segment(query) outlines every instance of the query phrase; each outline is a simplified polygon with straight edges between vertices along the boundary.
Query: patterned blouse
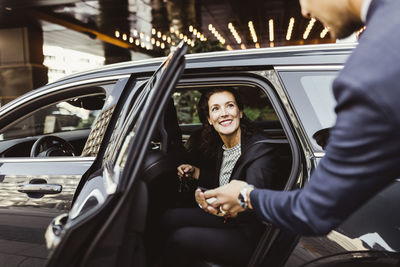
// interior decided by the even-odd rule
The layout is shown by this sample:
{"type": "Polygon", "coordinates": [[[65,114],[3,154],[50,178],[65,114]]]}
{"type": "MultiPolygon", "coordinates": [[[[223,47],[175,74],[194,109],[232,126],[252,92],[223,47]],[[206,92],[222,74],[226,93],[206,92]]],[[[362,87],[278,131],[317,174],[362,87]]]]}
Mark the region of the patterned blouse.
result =
{"type": "Polygon", "coordinates": [[[231,148],[226,148],[225,145],[222,146],[223,150],[223,155],[219,178],[220,186],[224,185],[228,183],[234,167],[241,154],[241,143],[238,143],[237,145],[231,148]]]}

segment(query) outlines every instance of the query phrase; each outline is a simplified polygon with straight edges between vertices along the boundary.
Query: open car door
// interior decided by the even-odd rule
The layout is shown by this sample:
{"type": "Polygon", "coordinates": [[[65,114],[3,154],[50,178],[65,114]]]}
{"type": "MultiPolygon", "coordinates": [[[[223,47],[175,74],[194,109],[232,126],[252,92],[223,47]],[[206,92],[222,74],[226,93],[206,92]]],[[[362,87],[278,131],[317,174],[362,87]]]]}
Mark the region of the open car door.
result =
{"type": "MultiPolygon", "coordinates": [[[[151,133],[155,129],[169,98],[185,67],[185,55],[187,48],[181,43],[177,48],[162,64],[143,88],[132,93],[130,100],[125,102],[120,118],[121,123],[116,127],[106,150],[100,169],[92,173],[79,193],[71,211],[66,215],[56,218],[49,227],[46,234],[46,241],[52,251],[46,266],[58,267],[83,266],[145,266],[145,249],[143,239],[143,233],[145,229],[148,201],[147,188],[143,180],[138,178],[151,140],[151,133]]],[[[133,90],[127,86],[125,90],[133,90]]]]}

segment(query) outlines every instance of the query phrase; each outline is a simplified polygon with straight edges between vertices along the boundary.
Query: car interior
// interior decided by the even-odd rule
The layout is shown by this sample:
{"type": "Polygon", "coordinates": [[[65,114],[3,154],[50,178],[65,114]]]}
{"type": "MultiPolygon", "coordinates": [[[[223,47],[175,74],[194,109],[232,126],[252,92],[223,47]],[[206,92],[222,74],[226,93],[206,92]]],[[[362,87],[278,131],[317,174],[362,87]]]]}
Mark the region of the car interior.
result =
{"type": "Polygon", "coordinates": [[[96,94],[81,95],[55,102],[50,103],[30,112],[27,109],[25,114],[0,130],[0,157],[40,157],[63,156],[77,156],[81,155],[87,140],[93,124],[101,113],[105,100],[105,93],[94,93],[96,94]]]}
{"type": "MultiPolygon", "coordinates": [[[[159,242],[157,238],[159,233],[161,216],[165,210],[177,207],[190,207],[194,205],[193,190],[188,194],[180,189],[180,184],[177,174],[177,168],[180,164],[187,163],[188,157],[185,145],[190,136],[201,130],[202,126],[198,117],[196,105],[202,93],[214,85],[185,88],[178,86],[172,97],[169,101],[163,116],[157,124],[157,128],[152,135],[151,144],[142,169],[141,178],[147,186],[148,198],[147,220],[144,236],[144,243],[148,254],[147,259],[155,259],[152,252],[159,242]]],[[[244,104],[244,113],[255,125],[265,133],[265,142],[271,142],[278,146],[277,160],[280,170],[279,177],[275,177],[278,189],[283,190],[289,176],[292,164],[292,152],[281,124],[267,96],[263,90],[257,87],[249,85],[234,85],[230,84],[225,86],[236,89],[241,97],[244,104]]],[[[192,266],[221,266],[205,262],[197,262],[192,266]]],[[[147,266],[153,266],[152,260],[147,266]]]]}

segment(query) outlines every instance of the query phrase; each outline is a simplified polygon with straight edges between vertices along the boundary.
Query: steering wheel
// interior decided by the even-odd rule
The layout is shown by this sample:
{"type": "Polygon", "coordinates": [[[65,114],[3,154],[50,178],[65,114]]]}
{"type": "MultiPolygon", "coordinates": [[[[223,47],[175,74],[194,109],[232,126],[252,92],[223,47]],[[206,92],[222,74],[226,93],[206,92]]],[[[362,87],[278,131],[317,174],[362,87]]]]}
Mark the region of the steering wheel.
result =
{"type": "Polygon", "coordinates": [[[36,140],[31,149],[30,157],[39,157],[60,156],[75,156],[76,154],[74,147],[70,143],[63,139],[59,137],[51,135],[43,136],[36,140]]]}

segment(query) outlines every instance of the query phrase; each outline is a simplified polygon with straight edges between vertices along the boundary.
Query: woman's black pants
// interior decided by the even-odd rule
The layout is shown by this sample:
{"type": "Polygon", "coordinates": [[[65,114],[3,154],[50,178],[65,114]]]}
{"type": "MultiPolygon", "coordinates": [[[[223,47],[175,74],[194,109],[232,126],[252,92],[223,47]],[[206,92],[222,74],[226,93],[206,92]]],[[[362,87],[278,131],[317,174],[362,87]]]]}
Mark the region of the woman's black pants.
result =
{"type": "Polygon", "coordinates": [[[259,232],[254,231],[249,235],[249,231],[245,231],[243,226],[236,223],[234,219],[228,219],[225,223],[223,218],[212,215],[205,212],[199,208],[179,208],[170,210],[165,213],[161,223],[165,229],[166,239],[163,266],[194,266],[194,263],[200,261],[206,261],[229,266],[246,266],[250,258],[260,236],[259,232]]]}

